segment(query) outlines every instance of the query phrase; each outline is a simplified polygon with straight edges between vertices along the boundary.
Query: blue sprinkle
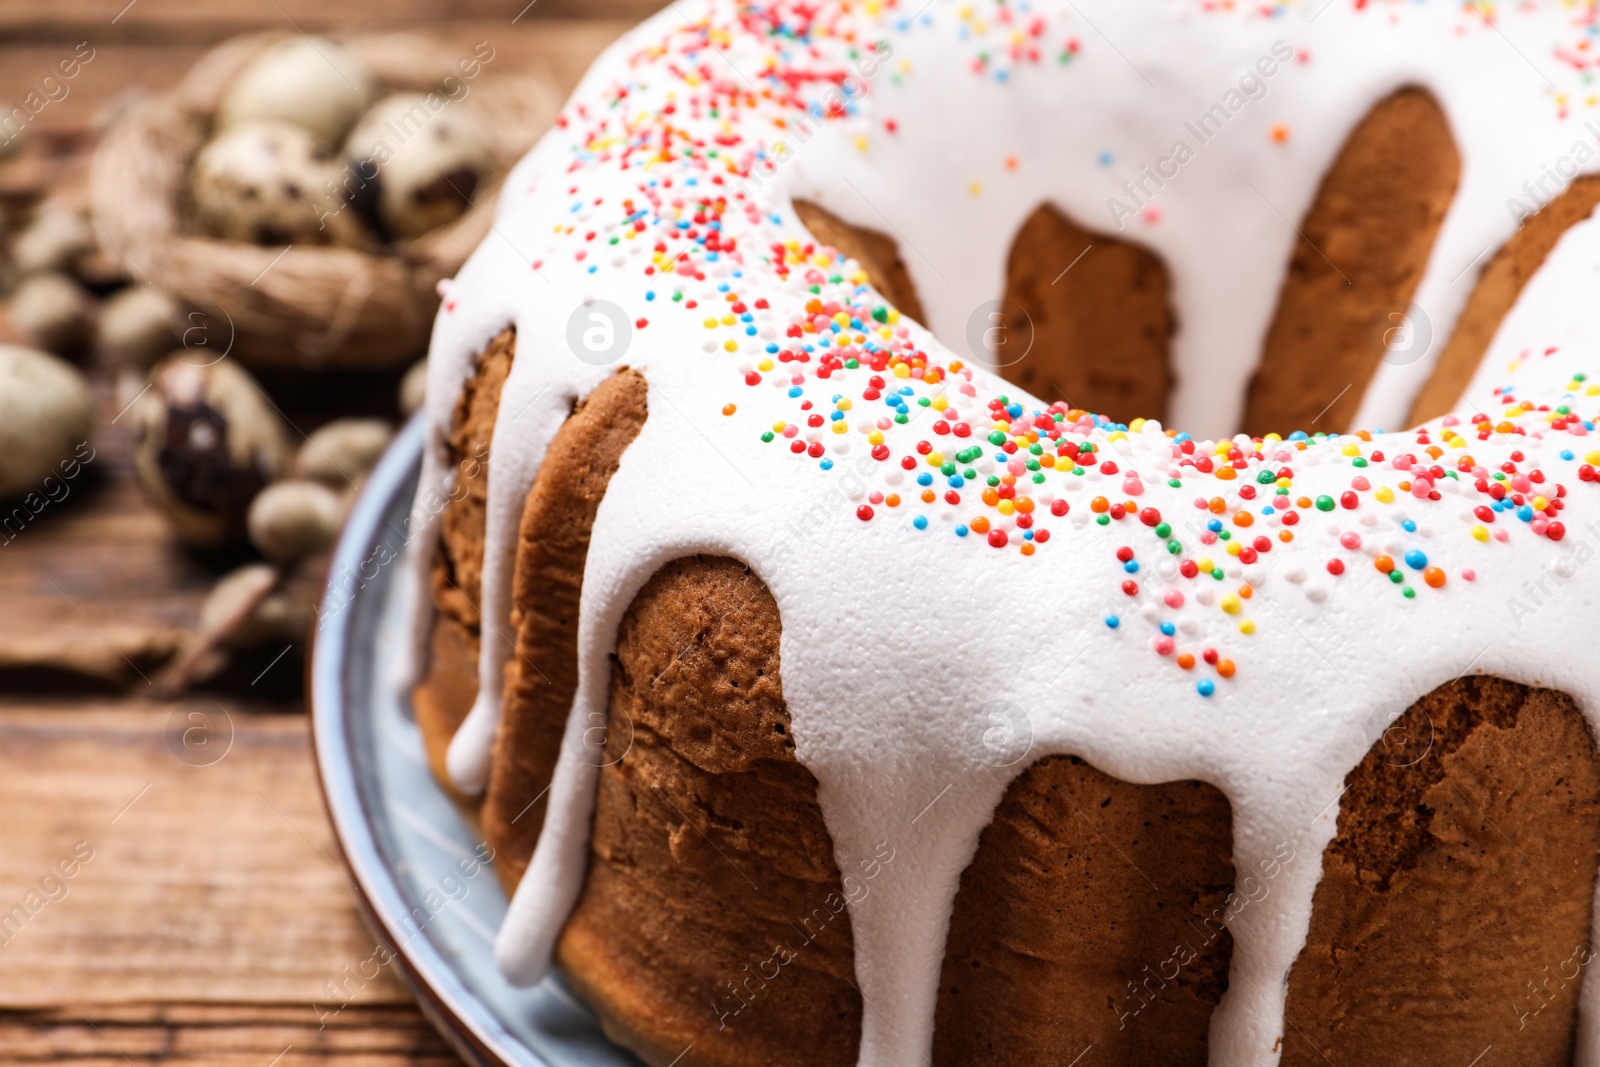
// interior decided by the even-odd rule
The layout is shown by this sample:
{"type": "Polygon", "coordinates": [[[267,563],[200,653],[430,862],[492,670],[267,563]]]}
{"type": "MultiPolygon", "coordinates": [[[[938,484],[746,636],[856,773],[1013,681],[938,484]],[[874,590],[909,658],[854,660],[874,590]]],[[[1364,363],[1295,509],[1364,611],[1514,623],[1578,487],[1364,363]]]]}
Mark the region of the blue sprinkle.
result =
{"type": "Polygon", "coordinates": [[[1115,615],[1109,615],[1105,617],[1105,624],[1111,629],[1116,630],[1120,625],[1120,619],[1115,615]]]}
{"type": "Polygon", "coordinates": [[[1220,532],[1223,528],[1222,522],[1218,519],[1213,518],[1207,522],[1207,529],[1212,532],[1220,532]]]}
{"type": "Polygon", "coordinates": [[[1215,692],[1215,685],[1213,681],[1209,679],[1203,679],[1197,684],[1197,689],[1200,695],[1204,697],[1210,697],[1215,692]]]}
{"type": "Polygon", "coordinates": [[[1034,539],[1035,530],[1029,529],[1024,532],[1023,535],[1024,540],[1030,541],[1034,539]]]}
{"type": "Polygon", "coordinates": [[[1417,525],[1414,520],[1406,519],[1401,524],[1403,529],[1407,532],[1415,532],[1417,528],[1417,525]]]}
{"type": "Polygon", "coordinates": [[[1407,565],[1416,570],[1422,570],[1427,564],[1427,557],[1424,552],[1418,549],[1412,549],[1407,551],[1404,558],[1407,565]]]}
{"type": "Polygon", "coordinates": [[[947,483],[951,488],[958,489],[963,487],[964,483],[964,478],[960,475],[952,475],[948,477],[947,483]]]}
{"type": "Polygon", "coordinates": [[[1530,522],[1534,516],[1534,509],[1529,505],[1525,504],[1517,508],[1516,514],[1518,518],[1525,522],[1530,522]]]}
{"type": "Polygon", "coordinates": [[[1567,461],[1574,459],[1574,453],[1570,450],[1562,450],[1560,453],[1560,459],[1567,461]]]}
{"type": "Polygon", "coordinates": [[[928,522],[926,516],[918,515],[913,520],[914,527],[919,530],[923,530],[927,528],[928,522]]]}
{"type": "Polygon", "coordinates": [[[1169,621],[1161,623],[1160,630],[1163,635],[1171,637],[1175,635],[1175,625],[1169,621]]]}
{"type": "Polygon", "coordinates": [[[1023,414],[1024,409],[1021,404],[1013,402],[1006,409],[1013,420],[1023,414]]]}
{"type": "Polygon", "coordinates": [[[778,345],[775,343],[769,343],[766,347],[766,351],[770,354],[776,354],[780,350],[778,345]]]}
{"type": "Polygon", "coordinates": [[[1138,572],[1140,568],[1139,564],[1137,560],[1129,560],[1123,564],[1125,572],[1129,574],[1134,574],[1138,572]]]}
{"type": "Polygon", "coordinates": [[[917,484],[924,487],[930,485],[932,482],[932,475],[928,472],[922,472],[917,477],[917,484]]]}
{"type": "Polygon", "coordinates": [[[955,526],[955,534],[960,537],[966,537],[968,534],[968,527],[963,524],[955,526]]]}
{"type": "MultiPolygon", "coordinates": [[[[654,301],[656,298],[656,294],[653,290],[651,291],[647,291],[646,296],[646,301],[654,301]]],[[[1568,454],[1567,458],[1570,458],[1570,454],[1568,454]]]]}
{"type": "Polygon", "coordinates": [[[792,398],[801,396],[803,391],[801,387],[797,386],[792,386],[787,393],[792,398]]]}
{"type": "Polygon", "coordinates": [[[820,461],[819,465],[824,471],[833,469],[834,464],[832,458],[825,458],[820,461]]]}

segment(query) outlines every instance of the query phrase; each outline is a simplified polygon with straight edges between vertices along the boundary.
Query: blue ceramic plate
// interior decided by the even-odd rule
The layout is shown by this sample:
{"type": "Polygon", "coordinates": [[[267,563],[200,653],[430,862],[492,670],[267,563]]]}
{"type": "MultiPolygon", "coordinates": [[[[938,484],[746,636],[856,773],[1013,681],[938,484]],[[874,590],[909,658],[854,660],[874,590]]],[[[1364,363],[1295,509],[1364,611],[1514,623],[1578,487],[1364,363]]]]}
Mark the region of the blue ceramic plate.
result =
{"type": "Polygon", "coordinates": [[[395,967],[413,989],[425,1014],[470,1064],[497,1067],[584,1065],[590,1067],[640,1067],[636,1059],[607,1042],[594,1017],[557,978],[526,990],[505,983],[493,964],[492,941],[508,905],[490,867],[480,862],[481,838],[437,784],[427,767],[420,734],[396,683],[398,653],[407,641],[408,591],[402,581],[407,551],[407,517],[419,474],[424,434],[420,416],[403,430],[369,479],[333,554],[308,680],[316,756],[326,803],[368,922],[379,941],[374,957],[353,968],[369,979],[380,967],[395,967]]]}

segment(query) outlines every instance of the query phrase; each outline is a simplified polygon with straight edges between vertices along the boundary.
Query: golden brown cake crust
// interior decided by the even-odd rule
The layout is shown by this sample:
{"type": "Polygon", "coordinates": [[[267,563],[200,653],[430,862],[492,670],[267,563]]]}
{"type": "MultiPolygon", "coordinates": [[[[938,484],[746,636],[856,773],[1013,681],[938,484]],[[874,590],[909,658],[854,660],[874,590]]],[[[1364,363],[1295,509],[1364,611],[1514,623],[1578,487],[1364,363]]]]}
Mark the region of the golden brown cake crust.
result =
{"type": "Polygon", "coordinates": [[[1092,1046],[1094,1064],[1205,1066],[1210,1016],[1227,985],[1232,940],[1225,927],[1234,880],[1230,805],[1216,788],[1193,780],[1143,787],[1109,777],[1075,757],[1050,757],[1036,763],[1011,784],[962,879],[942,967],[933,1061],[937,1066],[1065,1064],[1092,1046]]]}
{"type": "Polygon", "coordinates": [[[1408,424],[1415,425],[1447,413],[1460,405],[1462,393],[1474,374],[1501,323],[1527,284],[1567,229],[1589,217],[1600,202],[1600,176],[1586,175],[1576,178],[1568,188],[1526,221],[1485,267],[1428,382],[1413,404],[1408,424]]]}
{"type": "Polygon", "coordinates": [[[1492,1044],[1497,1058],[1528,1067],[1565,1067],[1573,1061],[1579,982],[1593,956],[1590,930],[1600,838],[1600,764],[1588,726],[1569,696],[1496,679],[1472,677],[1441,686],[1410,707],[1347,778],[1336,836],[1324,853],[1308,941],[1290,975],[1282,1065],[1286,1067],[1370,1062],[1395,1066],[1471,1062],[1492,1044]]]}
{"type": "Polygon", "coordinates": [[[1242,429],[1251,434],[1348,430],[1366,386],[1384,355],[1385,313],[1404,310],[1422,277],[1438,231],[1458,185],[1460,159],[1445,116],[1431,95],[1419,89],[1404,89],[1378,103],[1351,134],[1322,183],[1312,206],[1303,221],[1255,377],[1249,389],[1242,429]]]}
{"type": "Polygon", "coordinates": [[[890,237],[872,229],[852,225],[813,202],[798,200],[793,203],[797,214],[802,223],[820,243],[828,245],[861,264],[873,286],[904,314],[919,322],[925,322],[922,304],[896,242],[890,237]]]}
{"type": "Polygon", "coordinates": [[[516,887],[533,852],[545,814],[544,802],[577,684],[577,645],[580,595],[590,536],[599,504],[627,446],[635,439],[647,416],[647,386],[639,372],[623,369],[601,383],[581,402],[555,435],[524,505],[515,558],[511,620],[515,645],[506,667],[504,703],[483,810],[485,834],[497,853],[496,871],[508,894],[516,887]]]}
{"type": "MultiPolygon", "coordinates": [[[[482,353],[455,406],[451,429],[445,440],[446,455],[458,478],[440,517],[439,541],[433,557],[430,588],[434,610],[425,671],[413,694],[414,710],[433,773],[450,789],[444,761],[448,745],[477,696],[481,617],[480,606],[490,450],[502,390],[515,357],[515,329],[507,329],[496,336],[482,353]]],[[[451,792],[460,802],[471,802],[452,788],[451,792]]]]}
{"type": "Polygon", "coordinates": [[[1008,379],[1047,401],[1065,400],[1070,406],[1098,413],[1124,423],[1138,417],[1165,419],[1172,379],[1169,363],[1169,345],[1175,320],[1170,304],[1170,283],[1164,263],[1154,253],[1126,240],[1084,229],[1050,205],[1040,206],[1021,227],[1010,250],[1003,310],[1009,345],[1031,344],[1025,355],[1008,364],[1002,348],[1000,372],[1008,379]]]}
{"type": "MultiPolygon", "coordinates": [[[[877,861],[842,882],[817,799],[817,780],[795,759],[779,672],[779,609],[765,585],[742,564],[726,558],[689,557],[667,565],[640,591],[619,630],[587,882],[558,945],[558,960],[574,986],[599,1013],[610,1035],[658,1067],[723,1067],[854,1064],[861,1018],[846,895],[869,891],[877,861]]],[[[893,848],[885,843],[880,860],[892,862],[893,848]]]]}

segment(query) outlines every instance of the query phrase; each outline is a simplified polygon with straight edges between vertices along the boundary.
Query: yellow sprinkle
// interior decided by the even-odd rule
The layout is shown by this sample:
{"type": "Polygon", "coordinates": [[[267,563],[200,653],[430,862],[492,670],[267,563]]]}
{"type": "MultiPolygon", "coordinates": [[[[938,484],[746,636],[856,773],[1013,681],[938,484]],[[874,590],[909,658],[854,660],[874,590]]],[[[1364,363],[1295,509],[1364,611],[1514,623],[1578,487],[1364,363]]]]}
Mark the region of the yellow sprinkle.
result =
{"type": "Polygon", "coordinates": [[[948,408],[948,400],[942,395],[935,398],[931,401],[931,406],[936,410],[942,412],[948,408]]]}
{"type": "Polygon", "coordinates": [[[902,362],[895,365],[893,369],[893,373],[896,378],[905,379],[910,377],[911,373],[911,367],[907,364],[902,362]]]}
{"type": "Polygon", "coordinates": [[[831,423],[833,433],[838,434],[844,434],[848,432],[848,426],[844,420],[836,420],[831,423]]]}
{"type": "Polygon", "coordinates": [[[1375,493],[1375,498],[1381,503],[1387,504],[1393,502],[1395,498],[1392,490],[1386,486],[1380,486],[1375,493]]]}
{"type": "Polygon", "coordinates": [[[1009,516],[1015,512],[1015,506],[1012,500],[1008,499],[1001,499],[997,505],[997,509],[1003,515],[1009,516]]]}
{"type": "Polygon", "coordinates": [[[852,400],[848,397],[842,397],[836,402],[835,406],[838,410],[845,411],[851,410],[853,406],[852,400]]]}
{"type": "Polygon", "coordinates": [[[1539,511],[1543,511],[1548,508],[1549,502],[1544,496],[1535,496],[1531,502],[1535,510],[1539,511]]]}
{"type": "Polygon", "coordinates": [[[1225,550],[1230,556],[1238,556],[1242,551],[1242,544],[1236,541],[1231,541],[1227,543],[1225,550]]]}
{"type": "Polygon", "coordinates": [[[982,191],[982,183],[976,180],[969,183],[968,190],[970,194],[975,197],[981,195],[982,191]]]}
{"type": "Polygon", "coordinates": [[[881,431],[874,429],[868,433],[869,444],[876,445],[882,444],[884,440],[884,436],[881,431]]]}
{"type": "Polygon", "coordinates": [[[1486,542],[1490,539],[1490,534],[1486,527],[1480,524],[1473,526],[1471,532],[1474,539],[1480,542],[1486,542]]]}
{"type": "Polygon", "coordinates": [[[1231,615],[1239,613],[1242,607],[1240,599],[1235,594],[1226,594],[1219,600],[1219,605],[1224,612],[1231,615]]]}
{"type": "Polygon", "coordinates": [[[724,349],[729,352],[734,352],[738,350],[738,344],[735,340],[729,339],[723,343],[724,349]]]}
{"type": "Polygon", "coordinates": [[[868,139],[863,135],[859,135],[854,139],[855,147],[860,151],[865,152],[868,146],[868,139]]]}
{"type": "Polygon", "coordinates": [[[1197,565],[1201,573],[1209,573],[1214,570],[1214,565],[1212,560],[1208,558],[1197,560],[1197,565]]]}
{"type": "Polygon", "coordinates": [[[780,420],[772,424],[772,430],[776,433],[782,433],[786,426],[786,421],[780,420]]]}
{"type": "Polygon", "coordinates": [[[762,372],[767,372],[773,370],[774,364],[772,360],[764,357],[757,365],[757,369],[762,372]]]}
{"type": "Polygon", "coordinates": [[[1352,443],[1345,445],[1341,451],[1344,456],[1353,457],[1360,455],[1360,450],[1358,446],[1352,443]]]}
{"type": "Polygon", "coordinates": [[[1256,630],[1256,626],[1253,620],[1245,620],[1239,624],[1239,630],[1242,634],[1249,635],[1253,634],[1256,630]]]}
{"type": "Polygon", "coordinates": [[[1600,465],[1600,450],[1592,450],[1585,454],[1584,462],[1591,465],[1600,465]]]}
{"type": "Polygon", "coordinates": [[[709,329],[713,329],[717,327],[718,323],[716,317],[712,316],[708,316],[704,321],[704,326],[709,329]]]}
{"type": "Polygon", "coordinates": [[[1285,477],[1281,477],[1276,480],[1276,487],[1285,489],[1290,487],[1292,484],[1292,479],[1285,477]]]}
{"type": "Polygon", "coordinates": [[[941,467],[945,460],[943,454],[938,451],[932,451],[926,458],[928,465],[935,467],[941,467]]]}

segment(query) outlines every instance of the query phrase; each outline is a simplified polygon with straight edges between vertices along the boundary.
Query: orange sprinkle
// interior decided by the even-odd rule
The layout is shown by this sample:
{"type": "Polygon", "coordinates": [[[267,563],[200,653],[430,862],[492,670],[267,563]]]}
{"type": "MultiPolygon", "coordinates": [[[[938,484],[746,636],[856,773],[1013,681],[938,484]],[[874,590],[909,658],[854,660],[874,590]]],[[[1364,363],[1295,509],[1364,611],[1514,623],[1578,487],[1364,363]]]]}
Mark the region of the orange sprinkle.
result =
{"type": "Polygon", "coordinates": [[[1395,569],[1394,560],[1390,557],[1386,555],[1380,555],[1374,559],[1374,566],[1380,573],[1387,574],[1391,572],[1395,569]]]}
{"type": "Polygon", "coordinates": [[[1185,670],[1192,669],[1195,663],[1194,655],[1188,653],[1180,653],[1177,658],[1177,662],[1180,667],[1185,670]]]}
{"type": "Polygon", "coordinates": [[[1440,588],[1444,586],[1447,580],[1445,572],[1440,568],[1436,566],[1429,566],[1424,572],[1424,579],[1427,585],[1433,588],[1440,588]]]}
{"type": "Polygon", "coordinates": [[[1273,125],[1270,132],[1272,140],[1277,143],[1286,143],[1289,139],[1290,134],[1288,128],[1285,124],[1279,123],[1273,125]]]}
{"type": "Polygon", "coordinates": [[[1232,678],[1236,672],[1236,668],[1234,662],[1230,659],[1221,659],[1215,667],[1219,675],[1224,678],[1232,678]]]}
{"type": "Polygon", "coordinates": [[[981,534],[988,532],[990,525],[989,520],[983,516],[978,516],[971,521],[970,528],[975,532],[981,534]]]}
{"type": "Polygon", "coordinates": [[[1035,545],[1029,541],[1025,541],[1021,544],[1020,549],[1021,553],[1025,556],[1031,556],[1035,550],[1035,545]]]}
{"type": "Polygon", "coordinates": [[[1288,530],[1281,530],[1278,535],[1281,542],[1288,543],[1294,540],[1294,534],[1288,530]]]}
{"type": "Polygon", "coordinates": [[[885,497],[884,502],[886,506],[893,508],[899,506],[901,499],[898,494],[890,494],[885,497]]]}
{"type": "Polygon", "coordinates": [[[1107,512],[1110,506],[1109,502],[1104,496],[1096,496],[1091,502],[1091,510],[1098,514],[1107,512]]]}
{"type": "Polygon", "coordinates": [[[921,494],[921,498],[923,502],[928,503],[934,502],[936,495],[932,489],[925,489],[921,494]]]}
{"type": "Polygon", "coordinates": [[[737,410],[736,405],[732,403],[728,403],[723,406],[722,413],[725,416],[732,416],[737,410]]]}
{"type": "Polygon", "coordinates": [[[1226,509],[1226,500],[1219,496],[1211,498],[1208,502],[1208,510],[1215,514],[1222,514],[1226,509]]]}
{"type": "Polygon", "coordinates": [[[1248,527],[1252,525],[1254,520],[1253,514],[1247,511],[1238,511],[1233,517],[1233,522],[1236,526],[1243,527],[1248,527]]]}

